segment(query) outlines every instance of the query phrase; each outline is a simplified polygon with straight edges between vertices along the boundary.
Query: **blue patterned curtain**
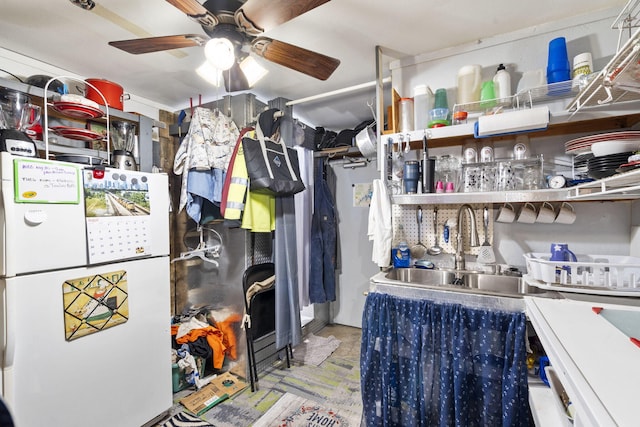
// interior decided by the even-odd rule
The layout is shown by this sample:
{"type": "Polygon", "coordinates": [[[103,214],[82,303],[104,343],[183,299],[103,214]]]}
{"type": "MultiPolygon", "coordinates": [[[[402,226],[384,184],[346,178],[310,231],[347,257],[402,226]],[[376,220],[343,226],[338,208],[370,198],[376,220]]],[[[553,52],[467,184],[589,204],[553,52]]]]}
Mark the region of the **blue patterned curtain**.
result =
{"type": "Polygon", "coordinates": [[[378,293],[370,293],[367,298],[363,318],[361,353],[361,389],[366,426],[458,426],[462,427],[483,426],[529,426],[530,419],[525,345],[526,335],[526,321],[524,312],[510,313],[466,307],[458,304],[438,303],[427,300],[414,300],[378,293]]]}

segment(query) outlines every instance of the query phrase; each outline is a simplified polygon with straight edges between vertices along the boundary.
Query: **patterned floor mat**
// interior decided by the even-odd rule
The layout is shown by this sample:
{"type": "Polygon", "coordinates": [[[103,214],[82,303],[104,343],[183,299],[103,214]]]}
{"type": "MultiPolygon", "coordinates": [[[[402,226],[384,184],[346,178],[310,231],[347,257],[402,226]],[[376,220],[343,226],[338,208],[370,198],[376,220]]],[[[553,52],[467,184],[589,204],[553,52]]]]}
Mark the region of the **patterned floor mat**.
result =
{"type": "Polygon", "coordinates": [[[208,422],[187,413],[183,412],[179,412],[173,416],[168,420],[161,424],[162,427],[216,427],[208,422]]]}
{"type": "Polygon", "coordinates": [[[344,427],[356,427],[360,425],[360,414],[354,413],[348,410],[344,409],[337,410],[331,407],[326,407],[315,402],[290,393],[285,393],[252,427],[270,427],[274,426],[299,427],[319,427],[323,426],[344,427]]]}
{"type": "Polygon", "coordinates": [[[341,342],[333,336],[326,337],[317,336],[310,333],[305,338],[302,343],[295,348],[293,354],[295,361],[300,361],[307,365],[311,365],[318,366],[332,354],[339,346],[341,342]]]}
{"type": "MultiPolygon", "coordinates": [[[[202,417],[217,427],[234,427],[251,425],[259,419],[286,394],[292,394],[326,408],[330,408],[340,414],[353,414],[353,419],[360,419],[362,411],[360,388],[360,373],[358,361],[334,357],[327,359],[320,368],[312,365],[293,366],[288,369],[274,369],[260,377],[259,390],[252,392],[248,389],[209,410],[202,417]]],[[[361,424],[357,423],[350,426],[358,426],[361,424]]]]}

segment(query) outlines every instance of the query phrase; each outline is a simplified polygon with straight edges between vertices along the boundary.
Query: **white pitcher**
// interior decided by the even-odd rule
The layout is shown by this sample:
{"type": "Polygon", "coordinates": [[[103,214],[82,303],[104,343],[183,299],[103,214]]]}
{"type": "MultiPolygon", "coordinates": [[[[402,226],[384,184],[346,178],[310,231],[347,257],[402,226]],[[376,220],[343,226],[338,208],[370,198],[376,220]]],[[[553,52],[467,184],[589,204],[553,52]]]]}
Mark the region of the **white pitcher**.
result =
{"type": "Polygon", "coordinates": [[[481,72],[482,68],[481,65],[475,64],[473,65],[466,65],[459,69],[457,76],[457,104],[465,104],[480,101],[481,79],[481,72]]]}

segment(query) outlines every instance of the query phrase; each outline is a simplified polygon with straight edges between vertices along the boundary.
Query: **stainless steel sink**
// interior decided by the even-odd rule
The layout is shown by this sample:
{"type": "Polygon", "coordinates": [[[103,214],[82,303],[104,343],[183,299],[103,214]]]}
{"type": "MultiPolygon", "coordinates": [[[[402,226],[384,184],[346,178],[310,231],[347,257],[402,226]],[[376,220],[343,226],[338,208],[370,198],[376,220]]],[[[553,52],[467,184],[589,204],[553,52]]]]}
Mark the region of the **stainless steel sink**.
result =
{"type": "Polygon", "coordinates": [[[413,268],[401,268],[388,271],[385,276],[388,279],[403,282],[414,286],[445,287],[450,290],[455,289],[467,292],[475,292],[485,294],[515,296],[530,294],[543,293],[544,291],[538,288],[529,286],[519,277],[515,276],[491,274],[482,272],[472,271],[436,270],[413,268]]]}
{"type": "Polygon", "coordinates": [[[451,270],[435,270],[415,268],[399,268],[397,269],[393,269],[386,274],[386,278],[403,282],[427,285],[442,285],[455,283],[454,282],[456,278],[455,273],[451,270]]]}
{"type": "Polygon", "coordinates": [[[521,277],[480,273],[463,274],[464,286],[470,289],[476,289],[481,291],[519,295],[540,293],[545,292],[537,287],[529,286],[523,281],[521,277]]]}

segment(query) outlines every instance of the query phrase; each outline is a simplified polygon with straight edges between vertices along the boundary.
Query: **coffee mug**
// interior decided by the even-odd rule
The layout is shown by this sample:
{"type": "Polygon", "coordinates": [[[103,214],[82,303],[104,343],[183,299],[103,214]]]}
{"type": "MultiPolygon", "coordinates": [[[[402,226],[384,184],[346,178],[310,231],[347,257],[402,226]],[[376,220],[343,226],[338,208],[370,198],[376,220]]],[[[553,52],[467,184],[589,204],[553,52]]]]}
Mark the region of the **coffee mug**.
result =
{"type": "Polygon", "coordinates": [[[568,244],[564,243],[552,243],[550,247],[551,256],[550,257],[550,261],[558,261],[573,262],[577,262],[576,255],[568,248],[568,244]]]}
{"type": "Polygon", "coordinates": [[[544,202],[540,207],[536,220],[536,222],[541,223],[553,223],[556,217],[556,213],[552,204],[548,202],[544,202]]]}
{"type": "Polygon", "coordinates": [[[506,203],[499,208],[496,218],[496,222],[508,223],[512,223],[514,220],[516,215],[513,207],[510,203],[506,203]]]}
{"type": "Polygon", "coordinates": [[[555,223],[564,224],[573,224],[576,219],[576,214],[574,209],[572,205],[566,202],[563,202],[559,209],[559,210],[555,219],[555,223]]]}
{"type": "Polygon", "coordinates": [[[522,207],[518,216],[517,221],[521,223],[535,223],[537,214],[535,207],[532,203],[525,203],[522,207]]]}

